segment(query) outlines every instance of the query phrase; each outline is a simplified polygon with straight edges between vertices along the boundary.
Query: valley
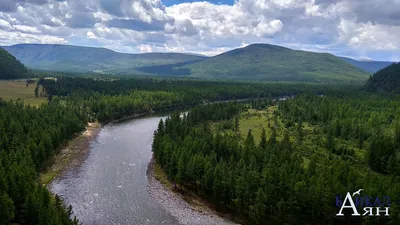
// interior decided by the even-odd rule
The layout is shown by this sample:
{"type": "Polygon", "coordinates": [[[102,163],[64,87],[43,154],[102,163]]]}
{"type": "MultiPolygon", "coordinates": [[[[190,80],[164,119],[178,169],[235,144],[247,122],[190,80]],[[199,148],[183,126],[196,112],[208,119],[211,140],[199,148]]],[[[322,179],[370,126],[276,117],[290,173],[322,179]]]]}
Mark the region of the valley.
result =
{"type": "MultiPolygon", "coordinates": [[[[400,139],[398,73],[399,64],[393,64],[377,72],[373,76],[329,54],[310,53],[269,45],[251,45],[247,47],[209,58],[194,57],[193,61],[186,61],[186,56],[178,55],[174,57],[163,55],[165,61],[155,59],[158,55],[151,55],[153,62],[137,65],[148,71],[166,70],[199,71],[196,78],[183,76],[177,77],[151,76],[139,77],[73,72],[32,71],[7,52],[1,51],[0,112],[0,224],[52,224],[68,225],[89,224],[303,224],[399,224],[400,162],[400,139]],[[347,210],[344,217],[336,216],[346,193],[359,191],[360,197],[371,196],[389,200],[373,206],[390,206],[390,217],[351,217],[347,210]],[[243,78],[241,74],[250,74],[250,70],[260,73],[262,82],[255,82],[256,78],[243,78]],[[233,70],[227,73],[209,72],[222,69],[233,70]],[[292,75],[282,80],[283,70],[292,75]],[[238,75],[234,73],[235,68],[246,70],[238,75]],[[276,61],[258,60],[264,56],[276,61]],[[26,86],[27,79],[32,81],[26,86]]],[[[89,51],[87,58],[97,56],[89,51]]]]}

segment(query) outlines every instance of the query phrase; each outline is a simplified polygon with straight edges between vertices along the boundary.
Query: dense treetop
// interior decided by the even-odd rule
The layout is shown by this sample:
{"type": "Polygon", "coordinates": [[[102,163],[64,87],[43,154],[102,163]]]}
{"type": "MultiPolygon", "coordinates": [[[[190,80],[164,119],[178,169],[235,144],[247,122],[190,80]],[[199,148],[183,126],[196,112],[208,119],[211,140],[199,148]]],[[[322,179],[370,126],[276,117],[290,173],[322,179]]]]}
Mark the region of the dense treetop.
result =
{"type": "Polygon", "coordinates": [[[38,172],[45,168],[52,156],[57,153],[59,146],[65,141],[70,139],[72,135],[83,130],[86,122],[86,115],[76,107],[72,106],[66,107],[60,104],[51,103],[38,108],[34,107],[26,107],[21,103],[0,101],[0,224],[4,225],[11,224],[30,225],[34,224],[53,225],[68,225],[77,224],[76,220],[70,221],[71,209],[65,210],[64,205],[58,196],[54,198],[51,194],[38,180],[38,172]]]}
{"type": "Polygon", "coordinates": [[[377,72],[371,77],[370,78],[364,86],[364,89],[368,91],[375,92],[389,92],[400,93],[400,63],[395,63],[377,72]]]}
{"type": "Polygon", "coordinates": [[[31,75],[30,73],[24,65],[13,56],[7,52],[7,51],[2,48],[0,48],[0,79],[14,79],[23,78],[27,77],[31,75]]]}
{"type": "MultiPolygon", "coordinates": [[[[399,101],[379,97],[359,96],[355,92],[353,97],[340,95],[328,96],[303,95],[280,103],[277,109],[270,114],[259,113],[255,117],[267,117],[268,126],[263,127],[259,143],[255,141],[252,130],[248,130],[247,135],[241,137],[237,129],[248,124],[238,122],[250,116],[250,112],[242,113],[249,105],[242,106],[234,103],[207,105],[196,107],[185,116],[173,115],[165,121],[160,121],[153,143],[153,150],[156,161],[164,170],[170,180],[183,190],[192,190],[213,203],[218,209],[227,210],[244,224],[344,224],[348,225],[385,224],[400,224],[399,202],[400,198],[400,134],[399,101]],[[335,196],[358,190],[361,186],[364,190],[363,196],[391,196],[390,218],[376,217],[366,219],[350,217],[335,217],[339,209],[335,204],[335,196]],[[271,131],[267,137],[267,129],[271,131]]],[[[250,104],[253,109],[258,108],[263,111],[276,108],[276,106],[269,106],[270,102],[254,101],[250,104]]]]}

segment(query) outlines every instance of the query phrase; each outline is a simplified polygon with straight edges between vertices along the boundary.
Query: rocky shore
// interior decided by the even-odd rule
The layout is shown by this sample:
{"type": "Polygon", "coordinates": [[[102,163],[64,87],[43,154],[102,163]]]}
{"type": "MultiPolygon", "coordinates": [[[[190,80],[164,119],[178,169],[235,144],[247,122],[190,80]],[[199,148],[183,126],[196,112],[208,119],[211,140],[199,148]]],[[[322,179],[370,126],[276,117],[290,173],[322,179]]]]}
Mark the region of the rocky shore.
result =
{"type": "Polygon", "coordinates": [[[53,164],[43,173],[41,173],[40,177],[43,184],[46,185],[50,184],[55,178],[62,176],[64,172],[70,169],[79,167],[86,158],[90,151],[90,144],[97,136],[101,129],[101,124],[96,122],[94,123],[88,123],[85,131],[73,138],[60,148],[60,152],[55,155],[53,159],[53,164]]]}
{"type": "Polygon", "coordinates": [[[154,170],[155,162],[153,158],[149,163],[147,172],[149,187],[149,192],[152,197],[168,212],[178,220],[180,224],[189,225],[232,225],[236,223],[230,221],[218,215],[213,211],[207,207],[196,207],[191,205],[183,199],[177,194],[167,188],[159,181],[155,178],[154,174],[154,170]]]}

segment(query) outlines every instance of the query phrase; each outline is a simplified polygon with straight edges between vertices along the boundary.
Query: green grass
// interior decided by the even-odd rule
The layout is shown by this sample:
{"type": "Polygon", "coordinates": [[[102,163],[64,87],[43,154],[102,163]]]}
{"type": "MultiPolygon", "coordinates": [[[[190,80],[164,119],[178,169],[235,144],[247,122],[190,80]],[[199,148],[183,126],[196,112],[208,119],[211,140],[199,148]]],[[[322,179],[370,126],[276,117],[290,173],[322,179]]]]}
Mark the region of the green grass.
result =
{"type": "MultiPolygon", "coordinates": [[[[262,130],[264,128],[266,131],[266,135],[268,139],[272,135],[273,129],[275,126],[275,122],[273,113],[277,110],[277,106],[272,106],[265,110],[258,110],[250,109],[246,112],[245,112],[240,115],[239,126],[239,134],[242,140],[246,140],[245,139],[250,128],[256,144],[260,143],[262,130]]],[[[284,130],[279,128],[284,127],[281,120],[279,117],[277,120],[278,124],[277,135],[277,140],[283,140],[284,130]]],[[[225,133],[233,134],[233,130],[224,130],[225,133]]],[[[217,124],[214,124],[213,129],[216,130],[217,124]]]]}
{"type": "Polygon", "coordinates": [[[156,179],[165,187],[170,190],[173,190],[173,186],[171,182],[169,181],[167,176],[163,169],[161,167],[158,163],[154,163],[154,175],[155,179],[156,179]]]}
{"type": "Polygon", "coordinates": [[[14,81],[4,80],[0,80],[0,97],[4,100],[19,100],[17,99],[23,100],[25,105],[39,106],[43,103],[47,102],[47,99],[44,97],[35,97],[34,92],[34,90],[36,86],[36,84],[30,84],[27,88],[25,80],[18,80],[14,81]]]}
{"type": "MultiPolygon", "coordinates": [[[[334,154],[325,148],[326,136],[320,126],[314,125],[303,121],[303,132],[304,136],[301,142],[298,141],[298,135],[297,124],[293,124],[292,126],[288,127],[285,126],[285,121],[278,115],[275,119],[275,114],[278,109],[278,106],[271,106],[264,110],[260,110],[250,109],[240,115],[239,128],[240,141],[243,144],[247,136],[249,129],[251,129],[256,145],[258,145],[261,139],[262,128],[265,128],[267,139],[271,137],[274,128],[276,131],[278,141],[282,141],[286,132],[288,132],[291,143],[302,156],[303,158],[303,164],[306,169],[310,161],[310,157],[314,154],[318,156],[318,158],[333,159],[339,158],[340,156],[334,154]]],[[[342,145],[355,150],[355,154],[353,157],[353,162],[362,167],[362,165],[365,161],[366,154],[367,150],[357,148],[357,143],[353,140],[334,139],[337,145],[342,145]]],[[[212,125],[213,132],[219,132],[227,134],[235,134],[231,129],[221,130],[220,125],[225,122],[223,120],[212,125]]]]}
{"type": "Polygon", "coordinates": [[[41,183],[45,186],[46,186],[57,176],[58,172],[56,171],[47,171],[46,173],[42,173],[40,176],[41,183]]]}

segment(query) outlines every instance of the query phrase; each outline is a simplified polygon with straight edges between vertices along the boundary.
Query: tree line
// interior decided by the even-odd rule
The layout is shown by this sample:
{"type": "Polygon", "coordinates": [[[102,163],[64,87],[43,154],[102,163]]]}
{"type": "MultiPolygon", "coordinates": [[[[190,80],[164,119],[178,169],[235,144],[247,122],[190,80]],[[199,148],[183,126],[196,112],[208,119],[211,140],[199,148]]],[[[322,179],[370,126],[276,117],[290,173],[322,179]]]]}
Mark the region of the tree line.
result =
{"type": "MultiPolygon", "coordinates": [[[[88,121],[95,121],[106,122],[132,115],[167,109],[191,106],[209,101],[242,98],[253,96],[268,95],[294,94],[303,90],[302,85],[282,84],[277,84],[277,87],[261,86],[255,90],[253,84],[227,83],[177,80],[138,79],[113,80],[62,77],[57,79],[40,79],[39,84],[35,91],[39,94],[39,91],[48,97],[48,103],[37,108],[24,105],[20,102],[0,101],[0,224],[77,224],[78,220],[70,219],[72,208],[65,209],[62,202],[58,196],[53,197],[45,187],[39,182],[39,172],[45,169],[51,162],[54,155],[58,153],[59,146],[67,140],[71,139],[73,135],[84,130],[88,121]],[[281,90],[283,86],[287,87],[287,91],[281,90]]],[[[221,116],[226,115],[221,110],[221,116]]]]}
{"type": "Polygon", "coordinates": [[[33,74],[19,61],[12,55],[7,52],[7,51],[0,47],[0,79],[12,79],[27,78],[33,76],[33,74]]]}
{"type": "MultiPolygon", "coordinates": [[[[231,133],[213,132],[212,123],[226,121],[232,123],[231,129],[237,131],[237,118],[246,106],[230,104],[205,105],[197,107],[184,116],[174,115],[159,124],[155,133],[152,147],[156,161],[166,173],[169,179],[182,189],[191,189],[210,201],[219,209],[228,210],[244,224],[395,224],[400,222],[398,200],[400,196],[400,178],[393,174],[384,175],[353,166],[353,162],[338,158],[311,156],[306,166],[304,155],[298,147],[298,141],[294,142],[286,128],[282,139],[278,139],[275,131],[268,138],[264,129],[262,133],[260,142],[256,144],[251,129],[243,141],[238,139],[237,132],[231,133]],[[364,219],[347,217],[343,218],[337,217],[338,209],[335,203],[335,197],[360,188],[361,186],[368,196],[389,196],[392,200],[390,218],[374,218],[364,219]]],[[[303,130],[297,119],[304,116],[303,121],[320,118],[325,113],[326,118],[334,121],[338,115],[345,117],[352,115],[349,111],[350,106],[334,109],[337,105],[333,105],[327,109],[314,103],[307,103],[307,98],[316,101],[330,101],[318,96],[306,96],[279,103],[280,110],[276,114],[287,113],[286,123],[295,123],[300,142],[303,130]],[[307,114],[311,109],[315,110],[307,114]]],[[[360,114],[379,116],[369,110],[359,111],[360,114]]],[[[394,102],[389,101],[384,105],[392,111],[394,102]]],[[[312,146],[302,145],[303,151],[312,151],[312,146]]],[[[377,109],[379,105],[378,100],[372,109],[377,109]]],[[[358,104],[350,99],[349,105],[358,104]]],[[[349,135],[346,130],[342,135],[349,135]]],[[[357,133],[352,130],[348,133],[357,133]]]]}
{"type": "Polygon", "coordinates": [[[390,174],[400,176],[400,106],[398,97],[390,98],[372,95],[358,96],[355,92],[355,96],[346,96],[345,98],[333,96],[328,96],[320,97],[313,95],[300,95],[294,100],[283,101],[279,106],[282,117],[296,122],[305,121],[321,126],[326,136],[326,141],[325,145],[331,152],[353,154],[350,149],[346,149],[334,140],[341,139],[347,140],[352,143],[352,147],[360,149],[367,149],[367,155],[366,160],[372,170],[384,174],[390,174]]]}
{"type": "Polygon", "coordinates": [[[60,144],[72,137],[72,135],[83,130],[87,121],[86,115],[81,113],[74,108],[65,107],[59,104],[49,104],[38,108],[30,106],[26,107],[21,103],[0,101],[0,224],[32,224],[67,225],[78,224],[78,220],[69,218],[72,212],[70,208],[66,210],[62,202],[58,196],[53,197],[45,187],[39,182],[38,173],[45,168],[54,154],[57,154],[60,144]]]}

